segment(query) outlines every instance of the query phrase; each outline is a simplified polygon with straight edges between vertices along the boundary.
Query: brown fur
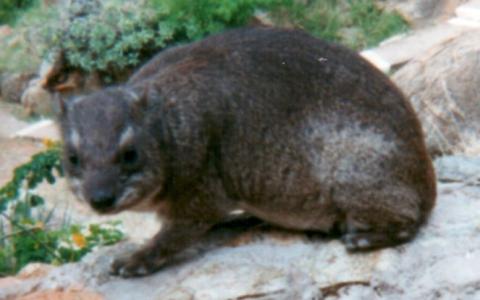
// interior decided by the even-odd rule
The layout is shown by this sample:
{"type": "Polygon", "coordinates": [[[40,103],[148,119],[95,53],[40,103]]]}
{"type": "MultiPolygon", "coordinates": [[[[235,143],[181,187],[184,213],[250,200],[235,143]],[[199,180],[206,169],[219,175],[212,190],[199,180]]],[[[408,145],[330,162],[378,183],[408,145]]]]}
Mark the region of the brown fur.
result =
{"type": "Polygon", "coordinates": [[[64,103],[59,118],[65,142],[65,168],[77,195],[102,213],[110,213],[129,208],[156,210],[166,224],[149,244],[129,258],[115,261],[113,272],[125,276],[143,275],[157,270],[186,248],[203,239],[213,225],[243,216],[231,213],[239,209],[272,224],[289,229],[325,232],[340,231],[348,250],[363,250],[395,245],[410,240],[430,213],[435,201],[435,178],[430,159],[426,151],[419,123],[410,105],[388,78],[349,49],[316,39],[301,31],[263,28],[247,29],[226,32],[189,45],[170,49],[159,54],[132,76],[126,85],[111,88],[64,103]],[[124,139],[121,149],[118,142],[124,139]]]}

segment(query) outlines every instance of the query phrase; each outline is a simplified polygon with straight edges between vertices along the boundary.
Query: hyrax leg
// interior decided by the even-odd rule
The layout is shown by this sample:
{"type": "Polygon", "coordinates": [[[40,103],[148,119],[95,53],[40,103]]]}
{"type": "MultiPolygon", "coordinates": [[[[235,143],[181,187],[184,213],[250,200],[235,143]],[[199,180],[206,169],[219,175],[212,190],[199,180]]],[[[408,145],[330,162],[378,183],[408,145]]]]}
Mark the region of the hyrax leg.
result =
{"type": "Polygon", "coordinates": [[[143,276],[152,273],[156,271],[169,261],[172,257],[191,245],[199,241],[208,230],[212,227],[212,223],[200,222],[196,222],[187,220],[175,221],[166,222],[161,229],[152,239],[149,243],[129,257],[116,259],[112,266],[112,274],[127,277],[143,276]]]}
{"type": "Polygon", "coordinates": [[[353,201],[354,204],[346,210],[345,221],[345,231],[343,235],[342,240],[349,251],[362,251],[386,247],[395,246],[406,242],[413,238],[417,232],[422,222],[423,217],[420,207],[421,200],[418,195],[408,190],[399,188],[395,193],[385,193],[380,191],[369,193],[362,194],[370,198],[361,198],[357,201],[353,201]]]}

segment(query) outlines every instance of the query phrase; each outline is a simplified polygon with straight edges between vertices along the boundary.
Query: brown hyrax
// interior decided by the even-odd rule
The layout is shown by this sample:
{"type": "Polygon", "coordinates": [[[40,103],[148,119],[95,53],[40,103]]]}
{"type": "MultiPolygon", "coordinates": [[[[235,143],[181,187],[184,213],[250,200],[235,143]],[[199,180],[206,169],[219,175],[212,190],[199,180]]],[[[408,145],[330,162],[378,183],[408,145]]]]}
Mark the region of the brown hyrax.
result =
{"type": "Polygon", "coordinates": [[[430,213],[436,198],[435,176],[430,158],[426,151],[420,124],[410,104],[388,78],[355,53],[341,46],[324,42],[301,31],[266,28],[249,28],[229,31],[188,45],[165,50],[136,72],[126,84],[109,88],[67,101],[60,101],[59,121],[64,142],[64,166],[74,193],[100,213],[113,213],[128,209],[156,211],[163,221],[162,228],[147,245],[127,259],[117,259],[113,265],[113,273],[125,276],[139,276],[154,272],[172,260],[175,255],[205,238],[214,225],[245,216],[253,216],[273,225],[289,229],[322,232],[340,231],[344,243],[349,250],[364,250],[395,245],[411,240],[430,213]]]}

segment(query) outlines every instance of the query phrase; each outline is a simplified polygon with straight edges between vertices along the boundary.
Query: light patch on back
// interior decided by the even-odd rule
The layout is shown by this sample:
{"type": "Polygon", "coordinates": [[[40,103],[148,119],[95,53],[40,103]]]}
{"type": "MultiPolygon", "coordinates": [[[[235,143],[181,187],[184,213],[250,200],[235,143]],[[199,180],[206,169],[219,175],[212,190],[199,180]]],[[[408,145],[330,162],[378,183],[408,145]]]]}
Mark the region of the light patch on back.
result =
{"type": "Polygon", "coordinates": [[[76,148],[79,149],[81,144],[81,139],[79,133],[75,130],[72,129],[70,133],[69,139],[71,144],[76,148]]]}
{"type": "Polygon", "coordinates": [[[388,141],[381,132],[376,132],[374,127],[362,127],[353,120],[343,126],[338,126],[340,121],[345,117],[337,116],[332,116],[331,120],[322,121],[316,120],[310,120],[307,125],[309,128],[305,131],[306,139],[310,145],[315,145],[310,152],[309,156],[312,163],[314,175],[322,182],[328,184],[342,184],[355,183],[363,186],[375,183],[384,176],[388,175],[382,167],[382,162],[388,162],[396,150],[396,146],[393,141],[388,141]]]}
{"type": "Polygon", "coordinates": [[[132,90],[127,88],[128,89],[124,89],[125,92],[130,95],[130,96],[134,102],[136,102],[140,101],[140,99],[139,95],[132,90]]]}
{"type": "Polygon", "coordinates": [[[130,126],[128,126],[122,133],[119,139],[119,147],[124,147],[128,145],[132,140],[134,136],[134,131],[132,127],[130,126]]]}
{"type": "Polygon", "coordinates": [[[83,101],[83,100],[87,98],[84,96],[79,96],[77,97],[76,97],[72,100],[71,105],[76,105],[83,101]]]}

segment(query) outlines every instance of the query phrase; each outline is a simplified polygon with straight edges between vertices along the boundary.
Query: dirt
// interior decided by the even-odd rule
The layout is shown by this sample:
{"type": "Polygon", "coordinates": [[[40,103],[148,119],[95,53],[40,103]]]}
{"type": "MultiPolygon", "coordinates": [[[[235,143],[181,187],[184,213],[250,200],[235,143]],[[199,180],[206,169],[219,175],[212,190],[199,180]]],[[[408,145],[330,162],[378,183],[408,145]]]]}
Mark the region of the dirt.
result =
{"type": "Polygon", "coordinates": [[[19,165],[28,161],[30,156],[45,148],[41,142],[24,139],[10,138],[14,133],[30,125],[25,121],[18,118],[21,114],[21,106],[8,104],[0,102],[0,186],[4,185],[11,178],[13,170],[19,165]]]}

